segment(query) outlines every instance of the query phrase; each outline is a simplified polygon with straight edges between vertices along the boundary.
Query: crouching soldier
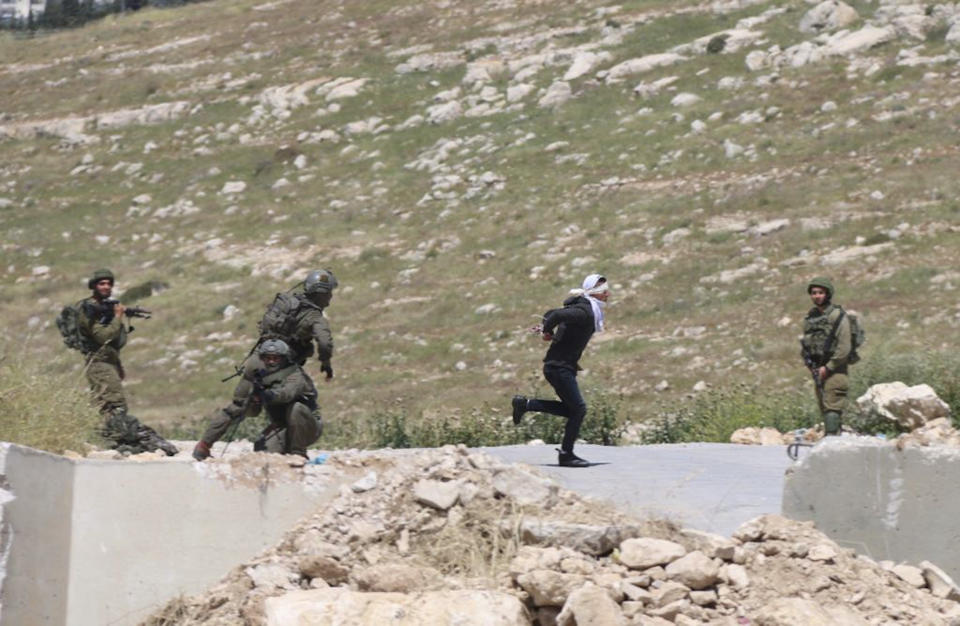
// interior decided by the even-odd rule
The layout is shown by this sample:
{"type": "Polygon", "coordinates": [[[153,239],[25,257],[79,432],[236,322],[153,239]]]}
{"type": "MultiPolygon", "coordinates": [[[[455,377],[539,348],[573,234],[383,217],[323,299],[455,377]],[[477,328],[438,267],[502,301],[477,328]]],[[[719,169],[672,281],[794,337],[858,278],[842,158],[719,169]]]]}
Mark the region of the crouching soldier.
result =
{"type": "MultiPolygon", "coordinates": [[[[256,351],[266,341],[273,339],[281,340],[289,349],[288,361],[294,365],[304,366],[309,358],[314,354],[314,345],[326,381],[333,379],[334,374],[331,362],[333,354],[333,339],[329,324],[323,313],[330,304],[334,290],[339,284],[330,269],[310,271],[304,280],[302,289],[278,294],[268,307],[259,325],[260,336],[255,347],[241,365],[243,369],[237,369],[242,378],[235,388],[231,403],[214,414],[209,427],[193,451],[194,458],[201,461],[210,455],[211,446],[225,434],[230,424],[259,413],[259,408],[253,396],[255,374],[264,367],[256,351]]],[[[313,382],[302,368],[299,372],[313,388],[313,382]]]]}
{"type": "MultiPolygon", "coordinates": [[[[306,448],[318,440],[322,431],[322,422],[317,406],[317,391],[311,380],[297,363],[290,360],[291,352],[284,340],[265,340],[258,348],[258,358],[264,366],[253,375],[253,392],[238,419],[259,414],[261,409],[265,410],[270,422],[254,445],[254,450],[299,455],[307,458],[306,448]]],[[[221,438],[234,420],[222,411],[216,414],[193,454],[197,460],[202,460],[210,454],[210,443],[221,438]]]]}

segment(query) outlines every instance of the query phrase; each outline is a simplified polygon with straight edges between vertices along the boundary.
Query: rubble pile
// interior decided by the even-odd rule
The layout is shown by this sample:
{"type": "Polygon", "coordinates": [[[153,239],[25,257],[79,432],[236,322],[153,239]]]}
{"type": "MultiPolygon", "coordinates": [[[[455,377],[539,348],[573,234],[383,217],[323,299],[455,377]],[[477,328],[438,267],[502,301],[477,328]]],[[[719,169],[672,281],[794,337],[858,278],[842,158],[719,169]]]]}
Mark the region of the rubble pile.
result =
{"type": "MultiPolygon", "coordinates": [[[[360,476],[329,505],[291,529],[277,546],[232,570],[219,584],[200,595],[175,599],[147,620],[145,625],[215,625],[303,623],[334,624],[389,622],[399,624],[451,623],[464,624],[608,625],[719,624],[960,624],[960,593],[935,566],[879,563],[839,546],[806,522],[796,522],[770,514],[745,523],[729,538],[678,527],[667,521],[637,519],[558,487],[525,466],[510,465],[464,447],[406,452],[343,452],[331,454],[324,467],[360,476]]],[[[205,464],[236,462],[209,459],[205,464]]]]}

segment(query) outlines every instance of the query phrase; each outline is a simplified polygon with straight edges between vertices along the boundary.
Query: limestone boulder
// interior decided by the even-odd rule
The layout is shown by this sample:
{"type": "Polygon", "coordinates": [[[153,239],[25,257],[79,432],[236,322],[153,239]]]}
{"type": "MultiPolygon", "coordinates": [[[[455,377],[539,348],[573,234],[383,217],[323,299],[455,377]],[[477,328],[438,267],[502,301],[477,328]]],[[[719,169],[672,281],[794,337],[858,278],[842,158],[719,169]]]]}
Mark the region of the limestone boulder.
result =
{"type": "Polygon", "coordinates": [[[726,537],[711,533],[691,528],[683,528],[680,532],[680,536],[686,548],[691,551],[698,550],[710,558],[719,558],[725,561],[732,561],[734,557],[736,546],[733,541],[726,537]]]}
{"type": "Polygon", "coordinates": [[[436,589],[444,582],[441,574],[432,568],[396,563],[394,564],[380,564],[369,567],[354,574],[354,580],[359,590],[373,592],[390,592],[407,593],[426,590],[436,589]]]}
{"type": "Polygon", "coordinates": [[[572,95],[572,90],[569,83],[565,81],[556,81],[550,85],[542,98],[538,101],[538,105],[542,108],[555,108],[561,106],[571,99],[572,95]]]}
{"type": "Polygon", "coordinates": [[[607,72],[605,80],[608,84],[618,82],[630,76],[647,72],[657,68],[672,65],[687,59],[687,57],[674,53],[658,53],[628,60],[614,66],[607,72]]]}
{"type": "Polygon", "coordinates": [[[509,467],[497,473],[494,477],[492,482],[494,490],[498,494],[512,499],[521,505],[535,505],[547,508],[551,507],[557,498],[558,487],[550,481],[518,467],[509,467]]]}
{"type": "Polygon", "coordinates": [[[569,595],[575,590],[584,585],[586,578],[580,575],[567,574],[551,570],[536,570],[517,576],[517,582],[530,596],[535,606],[539,607],[546,606],[555,606],[560,607],[564,605],[569,595]]]}
{"type": "Polygon", "coordinates": [[[458,501],[460,493],[460,484],[456,481],[420,480],[414,486],[414,496],[417,502],[438,510],[445,511],[451,508],[458,501]]]}
{"type": "Polygon", "coordinates": [[[645,569],[660,565],[665,565],[679,559],[687,553],[686,549],[680,544],[666,540],[645,537],[627,539],[620,544],[620,562],[632,569],[645,569]]]}
{"type": "Polygon", "coordinates": [[[520,537],[524,543],[551,546],[564,546],[585,554],[600,556],[608,554],[622,542],[625,537],[634,534],[639,534],[638,530],[620,525],[594,525],[529,518],[522,520],[519,526],[520,537]]]}
{"type": "Polygon", "coordinates": [[[838,0],[826,0],[809,10],[801,19],[799,29],[804,32],[811,33],[818,33],[828,31],[834,31],[848,26],[858,20],[859,16],[855,9],[845,3],[838,0]]]}
{"type": "Polygon", "coordinates": [[[719,580],[719,565],[700,551],[693,551],[668,564],[665,569],[667,576],[672,580],[679,582],[693,590],[702,590],[712,586],[719,580]]]}
{"type": "Polygon", "coordinates": [[[731,435],[730,443],[749,445],[783,445],[783,435],[776,429],[768,427],[756,428],[758,427],[746,427],[735,430],[731,435]]]}
{"type": "Polygon", "coordinates": [[[836,37],[829,38],[824,51],[827,55],[847,56],[860,53],[887,42],[894,40],[897,36],[896,31],[892,26],[880,27],[868,26],[856,31],[849,33],[840,30],[836,37]]]}
{"type": "Polygon", "coordinates": [[[912,430],[936,419],[949,416],[951,407],[941,400],[929,385],[921,384],[910,387],[900,381],[888,383],[882,383],[871,386],[864,395],[856,400],[861,411],[881,416],[912,430]]]}
{"type": "Polygon", "coordinates": [[[329,584],[335,586],[346,582],[349,576],[349,570],[334,559],[320,555],[309,555],[299,558],[299,568],[301,575],[311,579],[321,578],[329,584]]]}
{"type": "Polygon", "coordinates": [[[295,591],[281,596],[268,598],[265,603],[265,626],[287,626],[291,624],[390,624],[396,626],[419,626],[425,624],[456,624],[460,626],[525,626],[530,623],[525,608],[517,598],[509,594],[492,591],[440,591],[414,594],[358,592],[343,588],[295,591]]]}
{"type": "Polygon", "coordinates": [[[816,600],[793,597],[782,597],[774,600],[758,611],[753,617],[750,623],[760,626],[795,626],[801,624],[805,626],[865,626],[869,623],[857,614],[853,609],[839,605],[824,605],[816,600]]]}
{"type": "Polygon", "coordinates": [[[924,579],[932,594],[937,597],[955,601],[960,601],[960,591],[953,579],[940,568],[929,561],[922,561],[919,565],[924,579]]]}
{"type": "Polygon", "coordinates": [[[604,589],[589,583],[570,594],[556,620],[557,626],[626,626],[627,622],[619,606],[604,589]]]}

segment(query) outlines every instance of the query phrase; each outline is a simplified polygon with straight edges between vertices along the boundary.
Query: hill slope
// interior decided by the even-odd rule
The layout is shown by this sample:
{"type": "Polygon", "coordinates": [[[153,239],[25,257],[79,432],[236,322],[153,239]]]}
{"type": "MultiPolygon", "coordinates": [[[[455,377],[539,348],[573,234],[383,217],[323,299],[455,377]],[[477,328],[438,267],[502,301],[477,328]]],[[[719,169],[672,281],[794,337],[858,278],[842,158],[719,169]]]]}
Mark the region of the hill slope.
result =
{"type": "Polygon", "coordinates": [[[198,420],[230,395],[219,381],[247,351],[265,303],[317,266],[331,267],[342,283],[328,312],[337,341],[336,380],[323,390],[325,415],[336,421],[387,409],[439,414],[506,407],[511,394],[535,389],[543,345],[522,331],[588,273],[602,271],[614,285],[607,332],[588,349],[584,386],[623,396],[626,415],[638,421],[683,399],[699,380],[716,388],[747,381],[773,396],[808,392],[796,345],[808,277],[828,273],[839,286],[839,300],[862,313],[870,338],[867,363],[949,349],[960,318],[956,300],[957,157],[955,104],[960,93],[951,4],[923,10],[890,2],[852,2],[852,22],[836,29],[827,15],[805,33],[811,4],[793,1],[472,2],[467,0],[370,2],[221,0],[166,10],[146,10],[31,39],[0,35],[4,97],[0,131],[0,213],[5,351],[26,350],[44,360],[63,351],[51,319],[62,304],[84,296],[86,275],[100,265],[115,269],[121,291],[140,287],[139,303],[158,313],[140,325],[124,355],[133,410],[153,422],[198,420]]]}

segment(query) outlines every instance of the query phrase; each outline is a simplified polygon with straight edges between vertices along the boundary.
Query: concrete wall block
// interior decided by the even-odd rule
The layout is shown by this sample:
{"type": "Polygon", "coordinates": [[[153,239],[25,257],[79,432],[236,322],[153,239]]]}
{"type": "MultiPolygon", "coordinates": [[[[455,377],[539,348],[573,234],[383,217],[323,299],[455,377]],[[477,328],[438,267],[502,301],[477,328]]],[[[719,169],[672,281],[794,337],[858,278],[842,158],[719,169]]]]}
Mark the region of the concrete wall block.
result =
{"type": "Polygon", "coordinates": [[[871,439],[829,438],[819,444],[800,462],[788,470],[784,487],[782,509],[784,515],[799,520],[813,520],[819,529],[839,544],[878,560],[906,561],[913,564],[928,560],[938,565],[956,580],[960,574],[960,544],[952,540],[956,533],[956,520],[960,512],[960,501],[950,495],[960,479],[960,449],[946,446],[910,447],[900,450],[893,444],[871,439]]]}

